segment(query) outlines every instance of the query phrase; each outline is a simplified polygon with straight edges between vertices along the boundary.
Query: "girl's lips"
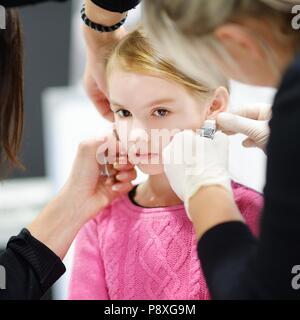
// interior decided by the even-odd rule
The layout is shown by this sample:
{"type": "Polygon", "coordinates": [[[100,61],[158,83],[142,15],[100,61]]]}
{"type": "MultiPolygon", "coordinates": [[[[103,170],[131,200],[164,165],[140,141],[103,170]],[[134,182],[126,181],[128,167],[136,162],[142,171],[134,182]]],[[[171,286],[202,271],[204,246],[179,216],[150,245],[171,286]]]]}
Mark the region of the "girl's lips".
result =
{"type": "Polygon", "coordinates": [[[141,158],[148,158],[156,156],[159,156],[159,154],[150,153],[146,154],[141,154],[137,153],[136,156],[136,157],[141,158]]]}

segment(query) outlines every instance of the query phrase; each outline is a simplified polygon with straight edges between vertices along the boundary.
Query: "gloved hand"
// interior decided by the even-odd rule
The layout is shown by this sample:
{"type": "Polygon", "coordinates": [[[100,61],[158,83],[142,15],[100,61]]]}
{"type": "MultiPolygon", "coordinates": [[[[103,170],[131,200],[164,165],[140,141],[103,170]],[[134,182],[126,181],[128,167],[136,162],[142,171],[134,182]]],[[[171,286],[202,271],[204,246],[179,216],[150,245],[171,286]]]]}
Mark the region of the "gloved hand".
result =
{"type": "Polygon", "coordinates": [[[244,147],[257,147],[261,149],[265,152],[270,133],[269,124],[272,114],[270,105],[256,104],[258,105],[246,105],[240,108],[237,112],[231,113],[220,113],[217,118],[218,128],[224,132],[228,134],[235,134],[240,133],[245,135],[249,138],[243,141],[244,147]]]}
{"type": "Polygon", "coordinates": [[[213,140],[202,137],[194,132],[189,130],[185,130],[175,135],[173,139],[163,151],[164,170],[172,188],[179,198],[184,201],[185,207],[190,220],[189,209],[189,199],[202,187],[216,185],[222,186],[232,194],[231,181],[228,170],[228,137],[221,132],[217,132],[213,140]]]}

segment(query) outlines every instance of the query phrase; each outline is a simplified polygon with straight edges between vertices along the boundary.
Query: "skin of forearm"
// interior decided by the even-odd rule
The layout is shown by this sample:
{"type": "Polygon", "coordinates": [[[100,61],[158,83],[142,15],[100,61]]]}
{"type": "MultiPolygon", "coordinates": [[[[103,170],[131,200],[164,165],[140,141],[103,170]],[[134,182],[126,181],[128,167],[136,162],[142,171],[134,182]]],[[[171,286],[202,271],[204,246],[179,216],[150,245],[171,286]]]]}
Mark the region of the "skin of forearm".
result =
{"type": "Polygon", "coordinates": [[[233,221],[238,221],[245,222],[239,211],[234,201],[233,197],[229,194],[227,190],[220,186],[210,186],[208,187],[203,187],[190,199],[189,206],[189,210],[196,233],[197,238],[198,240],[210,229],[222,223],[233,221]]]}
{"type": "Polygon", "coordinates": [[[117,23],[123,19],[127,13],[123,13],[113,12],[103,9],[100,7],[96,5],[91,1],[90,0],[86,0],[85,3],[85,8],[87,17],[94,22],[100,24],[107,26],[109,26],[117,23]]]}
{"type": "Polygon", "coordinates": [[[70,197],[65,197],[62,193],[56,197],[42,212],[27,228],[30,231],[31,235],[41,242],[54,252],[59,257],[63,260],[79,230],[86,221],[83,220],[84,216],[79,212],[78,208],[74,207],[72,201],[66,200],[70,197]]]}
{"type": "MultiPolygon", "coordinates": [[[[122,27],[113,32],[99,32],[92,29],[85,25],[83,25],[83,29],[84,37],[90,53],[100,54],[102,50],[108,48],[118,42],[126,33],[125,29],[122,27]]],[[[86,10],[86,14],[89,19],[94,22],[106,26],[110,26],[115,24],[122,20],[126,15],[128,13],[121,13],[111,12],[101,8],[96,5],[90,0],[85,1],[86,10]]]]}

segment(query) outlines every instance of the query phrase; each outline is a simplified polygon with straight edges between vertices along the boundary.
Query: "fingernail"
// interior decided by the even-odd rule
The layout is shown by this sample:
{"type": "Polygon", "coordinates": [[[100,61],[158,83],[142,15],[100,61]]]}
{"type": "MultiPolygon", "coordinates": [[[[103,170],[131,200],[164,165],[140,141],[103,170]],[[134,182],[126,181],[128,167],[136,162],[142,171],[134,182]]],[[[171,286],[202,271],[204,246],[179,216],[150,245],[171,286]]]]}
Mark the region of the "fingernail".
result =
{"type": "Polygon", "coordinates": [[[122,180],[127,178],[128,176],[128,174],[126,173],[121,173],[119,174],[115,177],[119,180],[122,180]]]}
{"type": "Polygon", "coordinates": [[[114,162],[113,166],[116,170],[117,169],[119,168],[119,164],[116,162],[114,162]]]}
{"type": "Polygon", "coordinates": [[[113,185],[112,188],[113,191],[119,191],[121,187],[120,185],[113,185]]]}

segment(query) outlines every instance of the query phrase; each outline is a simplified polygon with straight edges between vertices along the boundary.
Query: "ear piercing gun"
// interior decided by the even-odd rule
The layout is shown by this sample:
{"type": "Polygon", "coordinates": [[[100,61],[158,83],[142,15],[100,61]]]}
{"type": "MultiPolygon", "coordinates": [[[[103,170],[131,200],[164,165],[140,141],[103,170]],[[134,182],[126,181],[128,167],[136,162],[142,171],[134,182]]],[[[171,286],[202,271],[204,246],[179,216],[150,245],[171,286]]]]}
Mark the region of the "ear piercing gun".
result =
{"type": "MultiPolygon", "coordinates": [[[[104,170],[103,175],[107,177],[107,178],[114,179],[115,179],[114,175],[112,175],[109,168],[109,164],[107,159],[105,156],[104,170]]],[[[114,137],[115,136],[117,141],[119,141],[119,137],[117,132],[115,128],[113,130],[114,137]]]]}
{"type": "Polygon", "coordinates": [[[214,136],[216,132],[216,121],[214,120],[206,120],[200,130],[199,134],[203,137],[211,139],[214,139],[214,136]]]}

